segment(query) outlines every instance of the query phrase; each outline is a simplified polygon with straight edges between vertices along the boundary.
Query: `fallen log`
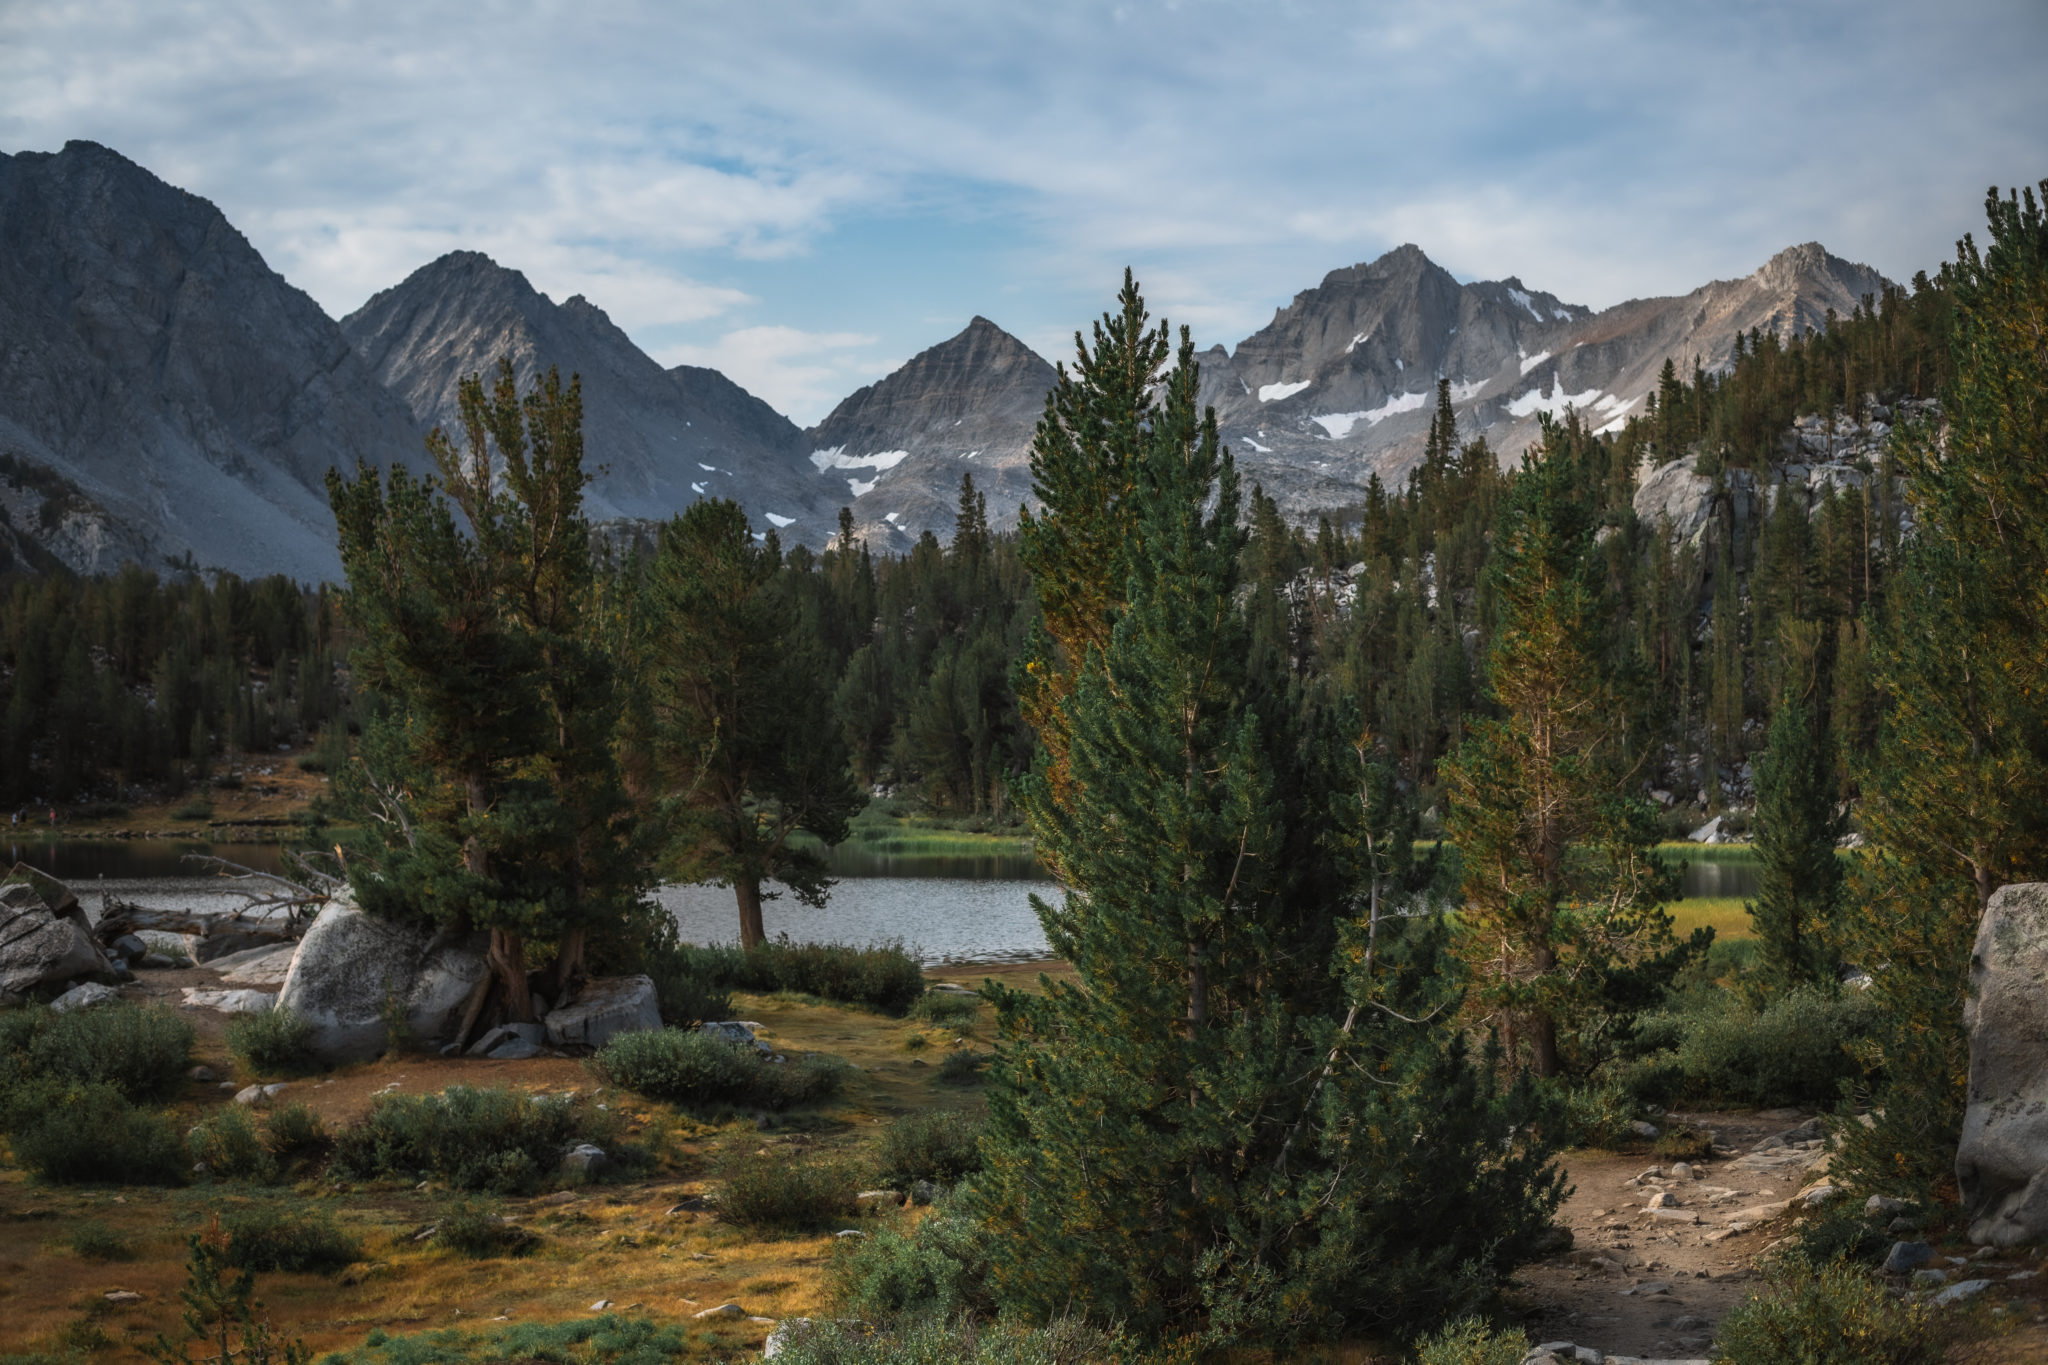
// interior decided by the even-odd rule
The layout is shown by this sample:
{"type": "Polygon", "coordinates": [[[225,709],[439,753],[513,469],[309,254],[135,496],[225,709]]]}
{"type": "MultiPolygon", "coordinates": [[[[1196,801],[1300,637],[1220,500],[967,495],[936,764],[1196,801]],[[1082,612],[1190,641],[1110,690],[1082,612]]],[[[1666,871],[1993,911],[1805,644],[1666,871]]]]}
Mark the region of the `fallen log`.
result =
{"type": "Polygon", "coordinates": [[[102,915],[94,929],[95,937],[103,944],[110,944],[123,935],[148,931],[203,938],[234,935],[267,942],[289,942],[298,939],[303,924],[292,916],[208,915],[189,910],[159,909],[136,905],[108,895],[102,915]]]}

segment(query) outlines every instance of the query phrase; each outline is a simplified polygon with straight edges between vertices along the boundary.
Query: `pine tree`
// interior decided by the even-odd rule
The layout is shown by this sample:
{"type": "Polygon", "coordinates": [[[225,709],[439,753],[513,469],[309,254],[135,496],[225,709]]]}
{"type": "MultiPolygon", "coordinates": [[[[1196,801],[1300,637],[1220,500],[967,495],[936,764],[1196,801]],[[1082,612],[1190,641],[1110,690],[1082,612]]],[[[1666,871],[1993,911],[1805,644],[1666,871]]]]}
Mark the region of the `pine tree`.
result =
{"type": "Polygon", "coordinates": [[[1949,271],[1951,376],[1942,393],[1948,429],[1904,428],[1893,451],[1906,477],[1915,526],[1887,592],[1890,610],[1873,626],[1870,657],[1874,684],[1888,699],[1874,758],[1860,775],[1864,825],[1877,848],[1856,869],[1847,930],[1851,949],[1871,968],[1879,1031],[1867,1056],[1881,1080],[1873,1126],[1845,1125],[1839,1169],[1869,1192],[1923,1192],[1946,1182],[1963,1111],[1968,1045],[1961,1023],[1970,949],[1982,908],[1999,885],[2048,878],[2048,676],[2040,645],[2048,619],[2048,361],[2048,215],[2032,192],[1987,202],[1990,240],[1983,252],[1966,236],[1949,271]]]}
{"type": "Polygon", "coordinates": [[[782,551],[772,535],[756,543],[742,508],[727,499],[703,499],[664,526],[641,598],[642,658],[652,705],[664,789],[675,794],[674,860],[684,879],[732,886],[744,948],[763,942],[763,884],[773,878],[805,905],[822,906],[832,885],[823,855],[797,838],[806,834],[830,846],[847,838],[847,824],[867,800],[851,775],[843,732],[834,713],[831,672],[822,642],[784,577],[782,551]]]}
{"type": "Polygon", "coordinates": [[[1659,833],[1646,802],[1630,793],[1632,775],[1622,752],[1627,707],[1610,662],[1611,609],[1591,568],[1591,521],[1575,490],[1567,431],[1546,425],[1544,443],[1526,459],[1502,507],[1490,577],[1498,617],[1486,664],[1486,687],[1499,714],[1472,721],[1466,742],[1440,769],[1449,808],[1445,834],[1459,850],[1464,875],[1458,952],[1475,976],[1474,1002],[1539,1076],[1553,1076],[1565,1067],[1570,1034],[1598,1026],[1608,974],[1669,945],[1671,920],[1657,906],[1675,891],[1672,877],[1653,852],[1659,833]]]}
{"type": "Polygon", "coordinates": [[[1835,849],[1845,823],[1838,811],[1826,736],[1802,701],[1788,697],[1778,708],[1756,766],[1755,850],[1759,866],[1756,898],[1746,905],[1761,950],[1757,973],[1766,991],[1777,993],[1828,979],[1832,956],[1830,936],[1844,876],[1835,849]]]}
{"type": "Polygon", "coordinates": [[[1528,1141],[1529,1091],[1502,1097],[1453,1034],[1432,919],[1405,918],[1397,896],[1409,834],[1384,757],[1361,739],[1365,758],[1294,727],[1251,671],[1236,590],[1243,545],[1237,476],[1209,415],[1197,416],[1194,347],[1184,331],[1162,403],[1126,472],[1135,522],[1124,556],[1130,586],[1099,657],[1062,702],[1071,787],[1056,791],[1048,753],[1020,793],[1072,889],[1059,906],[1037,903],[1050,943],[1077,974],[1040,995],[994,990],[1004,1038],[975,1208],[991,1227],[992,1283],[1004,1307],[1038,1317],[1067,1311],[1122,1321],[1142,1334],[1202,1332],[1210,1341],[1278,1344],[1370,1326],[1406,1325],[1474,1304],[1534,1245],[1557,1195],[1542,1149],[1528,1141]],[[1339,817],[1346,787],[1358,810],[1339,817]]]}

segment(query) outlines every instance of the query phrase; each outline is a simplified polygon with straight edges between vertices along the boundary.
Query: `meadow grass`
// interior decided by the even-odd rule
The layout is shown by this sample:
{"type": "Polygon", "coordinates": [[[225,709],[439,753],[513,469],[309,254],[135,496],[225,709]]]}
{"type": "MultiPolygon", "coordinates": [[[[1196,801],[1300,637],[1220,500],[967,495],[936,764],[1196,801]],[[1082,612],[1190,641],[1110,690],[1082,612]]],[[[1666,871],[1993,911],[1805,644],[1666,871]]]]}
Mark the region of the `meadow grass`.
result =
{"type": "Polygon", "coordinates": [[[1753,927],[1745,906],[1745,899],[1738,897],[1718,897],[1714,898],[1695,898],[1677,901],[1666,908],[1673,918],[1675,935],[1682,939],[1700,926],[1713,927],[1717,940],[1753,938],[1753,927]]]}

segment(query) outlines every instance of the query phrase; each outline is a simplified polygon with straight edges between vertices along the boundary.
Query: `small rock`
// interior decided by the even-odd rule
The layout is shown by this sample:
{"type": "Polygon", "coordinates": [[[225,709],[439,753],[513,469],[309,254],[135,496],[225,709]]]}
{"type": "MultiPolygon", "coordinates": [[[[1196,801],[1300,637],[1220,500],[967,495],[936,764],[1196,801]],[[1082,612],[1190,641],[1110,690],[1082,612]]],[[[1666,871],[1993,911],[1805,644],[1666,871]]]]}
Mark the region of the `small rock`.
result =
{"type": "Polygon", "coordinates": [[[1933,1249],[1928,1243],[1900,1241],[1893,1245],[1883,1265],[1885,1272],[1893,1274],[1906,1274],[1926,1264],[1933,1256],[1933,1249]]]}
{"type": "Polygon", "coordinates": [[[1670,1177],[1675,1180],[1689,1180],[1695,1178],[1693,1169],[1689,1163],[1683,1162],[1677,1162],[1670,1169],[1670,1177]]]}
{"type": "Polygon", "coordinates": [[[2022,1282],[2033,1278],[2039,1273],[2032,1270],[2021,1270],[2008,1275],[2006,1278],[2008,1282],[2022,1282]]]}
{"type": "Polygon", "coordinates": [[[783,1320],[770,1332],[762,1351],[762,1359],[773,1359],[782,1353],[810,1324],[810,1318],[800,1317],[783,1320]]]}
{"type": "Polygon", "coordinates": [[[1568,1341],[1557,1341],[1537,1345],[1528,1352],[1527,1356],[1534,1356],[1546,1354],[1558,1356],[1569,1356],[1575,1351],[1575,1343],[1568,1341]]]}
{"type": "Polygon", "coordinates": [[[1872,1195],[1866,1200],[1865,1207],[1866,1212],[1874,1215],[1897,1214],[1905,1211],[1906,1205],[1903,1201],[1888,1196],[1872,1195]]]}
{"type": "Polygon", "coordinates": [[[1650,1210],[1679,1207],[1681,1202],[1677,1196],[1672,1192],[1660,1190],[1651,1196],[1646,1206],[1650,1210]]]}
{"type": "Polygon", "coordinates": [[[495,1050],[509,1042],[522,1041],[533,1044],[537,1053],[538,1045],[545,1039],[545,1027],[534,1023],[510,1023],[493,1028],[476,1040],[467,1050],[468,1055],[480,1057],[491,1057],[496,1055],[495,1050]]]}
{"type": "Polygon", "coordinates": [[[560,1169],[565,1172],[578,1172],[588,1175],[596,1175],[610,1165],[610,1158],[602,1149],[592,1144],[584,1143],[572,1148],[561,1157],[560,1169]]]}
{"type": "Polygon", "coordinates": [[[217,1081],[218,1077],[216,1072],[210,1067],[203,1065],[197,1065],[192,1067],[188,1074],[190,1080],[196,1083],[211,1083],[217,1081]]]}
{"type": "Polygon", "coordinates": [[[588,1311],[595,1312],[601,1312],[613,1307],[613,1301],[601,1299],[591,1304],[588,1311]]]}
{"type": "Polygon", "coordinates": [[[107,1292],[103,1296],[107,1302],[117,1304],[128,1304],[140,1302],[144,1296],[138,1292],[121,1290],[107,1292]]]}
{"type": "Polygon", "coordinates": [[[864,1238],[867,1234],[859,1229],[841,1229],[833,1235],[838,1239],[857,1239],[864,1238]]]}
{"type": "Polygon", "coordinates": [[[1644,1139],[1653,1140],[1661,1136],[1661,1130],[1655,1125],[1643,1120],[1636,1120],[1629,1124],[1630,1131],[1635,1135],[1644,1139]]]}
{"type": "Polygon", "coordinates": [[[861,1191],[856,1197],[858,1202],[863,1204],[872,1201],[901,1206],[905,1201],[905,1195],[900,1191],[885,1189],[861,1191]]]}
{"type": "Polygon", "coordinates": [[[1895,1235],[1917,1231],[1921,1228],[1921,1223],[1919,1219],[1910,1214],[1903,1214],[1892,1219],[1886,1226],[1886,1231],[1895,1235]]]}
{"type": "Polygon", "coordinates": [[[234,1102],[245,1107],[261,1107],[267,1104],[270,1097],[264,1085],[251,1085],[235,1093],[234,1102]]]}
{"type": "Polygon", "coordinates": [[[218,1089],[220,1093],[232,1095],[238,1092],[239,1088],[235,1082],[230,1080],[219,1082],[218,1089]]]}
{"type": "Polygon", "coordinates": [[[1947,1272],[1938,1269],[1926,1268],[1912,1271],[1911,1282],[1917,1287],[1945,1285],[1948,1280],[1947,1272]]]}
{"type": "Polygon", "coordinates": [[[945,1193],[939,1186],[928,1180],[920,1180],[912,1183],[909,1192],[909,1202],[914,1206],[928,1205],[933,1203],[945,1193]]]}
{"type": "Polygon", "coordinates": [[[1579,1365],[1605,1365],[1606,1357],[1604,1353],[1596,1348],[1585,1346],[1576,1346],[1572,1353],[1579,1365]]]}
{"type": "Polygon", "coordinates": [[[150,950],[148,943],[134,934],[124,934],[117,937],[109,946],[109,952],[120,960],[132,963],[148,954],[150,950]]]}
{"type": "Polygon", "coordinates": [[[1932,1304],[1936,1307],[1945,1307],[1974,1297],[1990,1287],[1992,1282],[1987,1279],[1972,1279],[1961,1281],[1949,1287],[1933,1297],[1932,1304]]]}
{"type": "Polygon", "coordinates": [[[712,1308],[704,1309],[692,1315],[694,1319],[703,1319],[717,1317],[737,1318],[750,1316],[743,1307],[736,1303],[730,1302],[712,1308]]]}
{"type": "Polygon", "coordinates": [[[1809,1208],[1818,1208],[1836,1197],[1840,1194],[1840,1189],[1832,1185],[1824,1184],[1807,1191],[1802,1197],[1805,1206],[1809,1208]]]}
{"type": "Polygon", "coordinates": [[[1706,1319],[1696,1316],[1683,1316],[1674,1320],[1672,1324],[1673,1329],[1677,1331],[1691,1331],[1705,1328],[1710,1325],[1706,1319]]]}
{"type": "Polygon", "coordinates": [[[1624,1296],[1636,1296],[1647,1297],[1670,1294],[1670,1285],[1665,1281],[1648,1281],[1619,1292],[1624,1296]]]}
{"type": "Polygon", "coordinates": [[[50,1009],[64,1014],[120,1000],[120,993],[116,988],[95,982],[85,982],[70,988],[51,1001],[50,1009]]]}
{"type": "Polygon", "coordinates": [[[706,1196],[694,1195],[686,1197],[666,1210],[669,1217],[682,1212],[705,1212],[714,1208],[713,1201],[706,1196]]]}
{"type": "Polygon", "coordinates": [[[575,1202],[577,1197],[573,1191],[563,1190],[544,1198],[538,1202],[545,1205],[558,1206],[565,1205],[575,1202]]]}

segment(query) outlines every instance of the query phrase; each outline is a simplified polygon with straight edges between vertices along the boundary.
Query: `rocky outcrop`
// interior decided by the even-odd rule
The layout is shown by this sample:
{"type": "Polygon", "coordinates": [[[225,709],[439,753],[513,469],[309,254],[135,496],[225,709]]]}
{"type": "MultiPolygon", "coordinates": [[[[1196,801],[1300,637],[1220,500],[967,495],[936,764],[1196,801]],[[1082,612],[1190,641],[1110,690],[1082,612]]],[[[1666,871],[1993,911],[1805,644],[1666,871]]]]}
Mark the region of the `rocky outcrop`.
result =
{"type": "Polygon", "coordinates": [[[41,996],[87,978],[111,981],[118,975],[95,941],[83,910],[63,885],[34,869],[18,864],[0,887],[0,999],[41,996]]]}
{"type": "Polygon", "coordinates": [[[1661,522],[1668,523],[1675,538],[1681,544],[1696,543],[1704,533],[1712,513],[1714,493],[1713,481],[1696,473],[1697,459],[1693,455],[1657,467],[1641,480],[1633,497],[1633,510],[1638,519],[1654,527],[1661,522]]]}
{"type": "Polygon", "coordinates": [[[386,1017],[393,1004],[403,1011],[408,1031],[422,1044],[450,1037],[459,1026],[461,1012],[473,989],[490,974],[480,936],[448,942],[417,926],[396,923],[367,914],[348,899],[338,899],[325,906],[304,934],[278,995],[278,1006],[292,1010],[313,1025],[312,1049],[321,1060],[333,1063],[363,1060],[376,1056],[388,1045],[386,1017]]]}
{"type": "Polygon", "coordinates": [[[1971,1041],[1968,1099],[1955,1167],[1964,1203],[1973,1218],[1968,1235],[1978,1244],[2009,1248],[2048,1237],[2048,987],[2048,882],[2007,885],[1993,894],[1982,915],[1970,965],[1970,991],[1964,1010],[1971,1041]]]}
{"type": "MultiPolygon", "coordinates": [[[[874,550],[906,551],[926,530],[949,542],[953,532],[962,475],[970,475],[986,500],[988,519],[996,529],[1015,529],[1019,508],[1030,499],[1029,448],[1055,375],[1053,366],[993,322],[977,315],[961,333],[917,355],[893,373],[845,398],[819,425],[804,433],[810,460],[826,486],[828,517],[850,504],[860,533],[874,550]]],[[[833,526],[807,527],[809,544],[821,545],[833,526]]]]}
{"type": "Polygon", "coordinates": [[[738,500],[761,532],[796,521],[823,527],[839,504],[815,478],[801,433],[793,423],[716,371],[689,366],[666,370],[644,352],[594,303],[579,295],[558,304],[532,286],[524,275],[476,252],[450,252],[373,297],[340,324],[364,365],[406,403],[420,432],[439,426],[461,441],[457,390],[463,377],[492,373],[501,357],[511,358],[522,389],[549,366],[582,379],[586,463],[596,477],[585,495],[594,521],[664,521],[703,496],[738,500]]]}
{"type": "Polygon", "coordinates": [[[72,141],[61,152],[0,155],[0,455],[0,501],[15,563],[31,568],[40,553],[82,573],[110,571],[129,558],[157,568],[176,562],[252,575],[281,572],[309,580],[337,578],[340,566],[323,480],[329,467],[424,461],[418,437],[402,406],[357,362],[337,327],[312,300],[277,275],[213,204],[172,186],[102,145],[72,141]]]}

